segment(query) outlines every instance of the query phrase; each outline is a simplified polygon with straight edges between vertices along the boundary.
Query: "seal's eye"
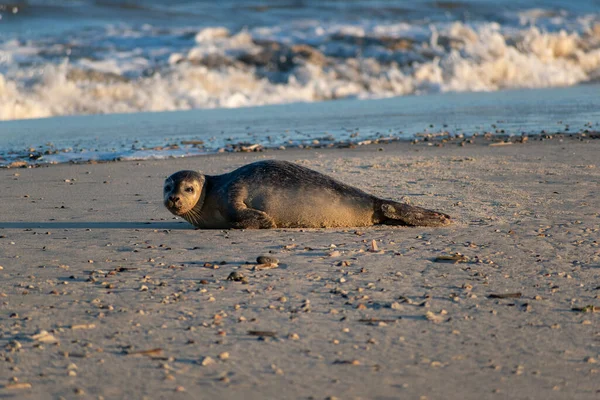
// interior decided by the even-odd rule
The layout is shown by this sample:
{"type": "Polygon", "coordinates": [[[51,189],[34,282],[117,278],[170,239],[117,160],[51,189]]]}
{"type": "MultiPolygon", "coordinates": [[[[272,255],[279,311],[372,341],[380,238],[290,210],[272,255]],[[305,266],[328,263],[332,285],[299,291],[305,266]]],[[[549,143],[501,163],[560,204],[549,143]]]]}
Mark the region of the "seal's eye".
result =
{"type": "Polygon", "coordinates": [[[185,191],[189,193],[193,193],[194,191],[193,187],[187,187],[186,189],[185,187],[185,191]]]}

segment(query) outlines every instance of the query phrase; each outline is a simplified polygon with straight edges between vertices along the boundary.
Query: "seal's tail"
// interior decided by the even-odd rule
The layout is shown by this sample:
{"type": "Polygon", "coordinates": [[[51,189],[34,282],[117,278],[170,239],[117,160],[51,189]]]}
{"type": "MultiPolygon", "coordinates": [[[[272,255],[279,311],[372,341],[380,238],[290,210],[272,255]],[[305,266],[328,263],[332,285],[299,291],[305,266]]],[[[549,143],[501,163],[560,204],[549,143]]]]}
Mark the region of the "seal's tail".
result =
{"type": "Polygon", "coordinates": [[[378,209],[379,207],[382,217],[382,223],[386,224],[395,225],[426,226],[440,226],[449,225],[451,222],[451,216],[438,212],[419,207],[387,200],[379,200],[378,209]]]}

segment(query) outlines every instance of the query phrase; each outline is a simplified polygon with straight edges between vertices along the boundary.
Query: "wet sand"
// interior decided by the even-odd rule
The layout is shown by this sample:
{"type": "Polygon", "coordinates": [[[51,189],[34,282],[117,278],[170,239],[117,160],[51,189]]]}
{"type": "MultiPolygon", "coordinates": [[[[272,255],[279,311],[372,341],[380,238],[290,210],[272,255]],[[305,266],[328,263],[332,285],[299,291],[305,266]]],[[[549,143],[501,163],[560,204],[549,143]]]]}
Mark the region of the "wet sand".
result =
{"type": "Polygon", "coordinates": [[[152,161],[50,166],[40,169],[0,169],[0,398],[170,398],[461,399],[594,399],[600,394],[600,196],[599,141],[567,138],[491,147],[487,142],[439,147],[401,142],[353,149],[291,150],[152,161]],[[198,169],[214,175],[265,157],[295,161],[378,195],[446,212],[456,218],[453,226],[441,228],[378,227],[357,229],[236,231],[200,231],[171,216],[161,204],[162,180],[178,169],[198,169]],[[270,255],[280,260],[278,269],[252,270],[257,256],[270,255]],[[247,283],[225,280],[234,270],[246,276],[247,283]],[[443,259],[460,252],[455,261],[443,259]]]}

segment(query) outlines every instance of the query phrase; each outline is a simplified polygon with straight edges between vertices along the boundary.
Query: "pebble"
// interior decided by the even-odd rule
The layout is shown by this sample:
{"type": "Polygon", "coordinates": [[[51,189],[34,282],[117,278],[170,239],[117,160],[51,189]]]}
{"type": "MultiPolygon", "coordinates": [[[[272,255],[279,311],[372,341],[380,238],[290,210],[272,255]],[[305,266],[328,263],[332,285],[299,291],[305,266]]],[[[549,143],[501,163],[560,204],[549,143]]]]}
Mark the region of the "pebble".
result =
{"type": "Polygon", "coordinates": [[[277,264],[280,262],[279,261],[276,257],[266,256],[264,255],[262,256],[257,257],[256,262],[259,264],[277,264]]]}
{"type": "Polygon", "coordinates": [[[46,331],[42,329],[39,333],[32,336],[31,339],[43,343],[57,343],[58,339],[46,331]]]}
{"type": "Polygon", "coordinates": [[[21,343],[16,340],[13,340],[9,342],[5,347],[6,350],[13,352],[20,350],[22,347],[21,343]]]}
{"type": "Polygon", "coordinates": [[[10,384],[7,384],[3,386],[6,389],[31,389],[32,387],[33,386],[29,383],[14,383],[10,384]]]}
{"type": "Polygon", "coordinates": [[[264,270],[278,268],[279,265],[276,263],[271,263],[267,264],[258,264],[254,266],[253,270],[264,270]]]}
{"type": "Polygon", "coordinates": [[[72,325],[71,328],[72,330],[85,329],[93,329],[97,326],[96,325],[92,323],[90,324],[80,324],[72,325]]]}
{"type": "Polygon", "coordinates": [[[249,282],[248,278],[241,273],[236,271],[235,271],[231,273],[230,273],[226,279],[226,280],[231,281],[237,282],[241,282],[244,284],[248,284],[249,282]]]}
{"type": "Polygon", "coordinates": [[[434,323],[439,323],[443,321],[444,319],[441,315],[437,315],[430,311],[429,311],[425,314],[425,318],[430,321],[434,323]]]}
{"type": "Polygon", "coordinates": [[[201,365],[204,366],[210,366],[216,364],[216,361],[210,357],[208,356],[205,356],[201,362],[201,365]]]}
{"type": "Polygon", "coordinates": [[[378,252],[379,250],[377,243],[375,240],[372,240],[371,243],[371,245],[369,249],[370,252],[378,252]]]}

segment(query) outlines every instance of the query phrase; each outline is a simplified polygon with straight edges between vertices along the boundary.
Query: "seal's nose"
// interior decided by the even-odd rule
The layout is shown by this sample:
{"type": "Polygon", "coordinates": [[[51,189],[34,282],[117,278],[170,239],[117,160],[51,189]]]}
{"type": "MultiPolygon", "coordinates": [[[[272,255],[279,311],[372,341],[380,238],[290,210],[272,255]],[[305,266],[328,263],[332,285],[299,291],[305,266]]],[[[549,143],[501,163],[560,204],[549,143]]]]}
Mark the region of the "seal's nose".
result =
{"type": "Polygon", "coordinates": [[[169,202],[170,200],[171,202],[176,204],[180,202],[180,197],[175,195],[171,195],[169,198],[169,202]]]}

